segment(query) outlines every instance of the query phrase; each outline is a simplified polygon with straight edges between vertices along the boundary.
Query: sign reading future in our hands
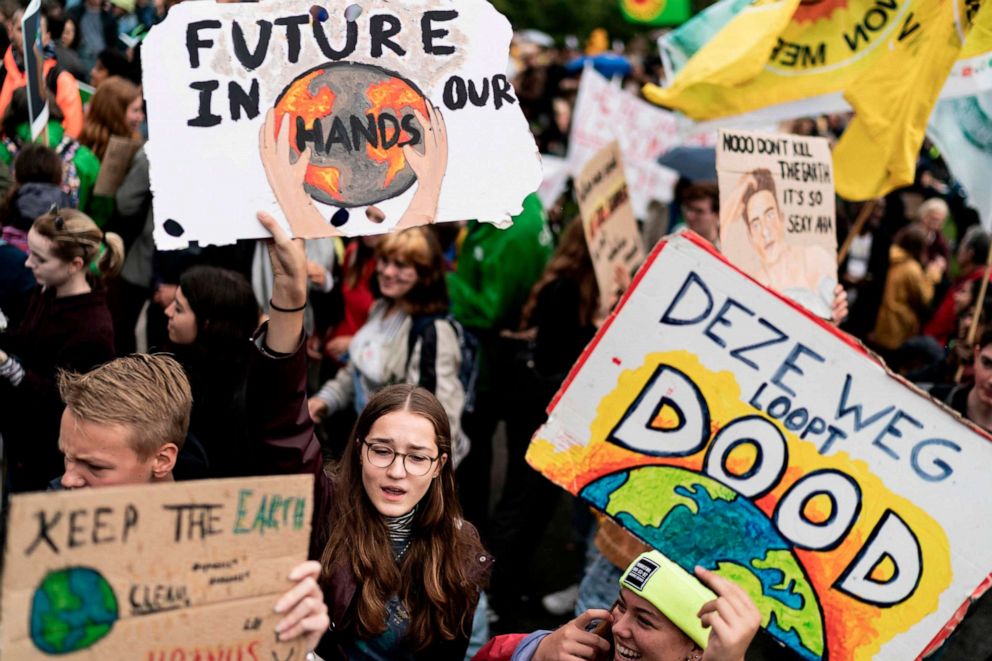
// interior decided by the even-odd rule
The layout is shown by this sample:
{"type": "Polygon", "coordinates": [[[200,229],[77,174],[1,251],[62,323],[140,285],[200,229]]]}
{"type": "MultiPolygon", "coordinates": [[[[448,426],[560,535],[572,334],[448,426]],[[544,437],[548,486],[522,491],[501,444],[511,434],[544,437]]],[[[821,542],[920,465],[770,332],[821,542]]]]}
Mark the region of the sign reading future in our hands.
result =
{"type": "Polygon", "coordinates": [[[689,570],[700,564],[740,584],[762,612],[764,628],[806,660],[911,659],[948,634],[959,610],[992,570],[992,529],[984,523],[992,514],[987,475],[992,456],[990,440],[933,401],[901,383],[850,338],[742,274],[697,236],[689,233],[662,242],[649,257],[615,315],[604,325],[569,377],[526,453],[529,464],[689,570]]]}
{"type": "Polygon", "coordinates": [[[304,641],[279,642],[274,629],[282,617],[273,611],[278,598],[293,586],[287,576],[293,567],[306,559],[311,520],[313,477],[296,475],[188,482],[16,495],[11,499],[0,614],[0,649],[5,659],[37,660],[61,657],[82,660],[138,659],[150,661],[189,661],[211,659],[284,661],[304,659],[304,641]]]}
{"type": "Polygon", "coordinates": [[[508,21],[485,0],[466,0],[454,3],[431,0],[328,2],[314,5],[278,0],[259,4],[182,3],[173,7],[165,21],[153,29],[144,44],[144,78],[150,137],[148,144],[158,247],[167,249],[268,236],[254,216],[260,209],[283,219],[260,157],[260,133],[271,110],[274,114],[273,137],[288,122],[289,154],[280,154],[287,166],[309,149],[309,163],[300,183],[327,225],[300,235],[382,233],[393,227],[418,194],[437,206],[437,222],[473,218],[503,222],[522,209],[522,199],[539,187],[542,172],[536,147],[506,73],[511,29],[508,21]],[[376,205],[387,217],[381,224],[366,217],[365,207],[376,205]]]}

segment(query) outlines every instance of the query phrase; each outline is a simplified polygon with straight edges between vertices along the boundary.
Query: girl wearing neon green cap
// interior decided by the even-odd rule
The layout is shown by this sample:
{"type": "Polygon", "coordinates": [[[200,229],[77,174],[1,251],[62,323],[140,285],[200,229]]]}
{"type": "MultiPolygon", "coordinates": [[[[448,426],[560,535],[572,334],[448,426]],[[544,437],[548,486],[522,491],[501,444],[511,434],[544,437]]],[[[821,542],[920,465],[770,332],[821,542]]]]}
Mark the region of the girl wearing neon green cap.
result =
{"type": "Polygon", "coordinates": [[[492,640],[474,657],[474,661],[693,661],[743,661],[745,652],[761,623],[762,616],[748,595],[736,584],[700,567],[695,568],[697,580],[655,550],[639,556],[627,569],[620,580],[620,594],[612,610],[590,610],[553,632],[539,631],[527,636],[502,636],[492,640]]]}

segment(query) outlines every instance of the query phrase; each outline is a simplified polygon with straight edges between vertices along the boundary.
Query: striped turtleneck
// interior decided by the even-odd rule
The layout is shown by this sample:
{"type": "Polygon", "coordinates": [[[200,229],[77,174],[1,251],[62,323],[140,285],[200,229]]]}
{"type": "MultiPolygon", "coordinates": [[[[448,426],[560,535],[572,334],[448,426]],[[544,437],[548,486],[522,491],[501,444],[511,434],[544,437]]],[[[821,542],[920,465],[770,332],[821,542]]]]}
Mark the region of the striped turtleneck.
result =
{"type": "Polygon", "coordinates": [[[394,556],[396,560],[400,559],[409,547],[412,530],[413,521],[416,511],[416,507],[408,513],[397,517],[383,517],[386,525],[388,534],[393,547],[394,556]]]}

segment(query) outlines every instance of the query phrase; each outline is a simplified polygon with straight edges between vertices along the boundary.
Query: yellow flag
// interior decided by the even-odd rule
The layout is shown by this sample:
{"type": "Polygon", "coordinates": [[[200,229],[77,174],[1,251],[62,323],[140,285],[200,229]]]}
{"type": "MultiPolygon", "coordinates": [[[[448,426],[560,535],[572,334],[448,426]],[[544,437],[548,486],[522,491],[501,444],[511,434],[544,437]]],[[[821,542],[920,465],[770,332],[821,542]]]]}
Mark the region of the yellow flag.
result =
{"type": "MultiPolygon", "coordinates": [[[[973,47],[961,49],[973,19],[980,21],[990,0],[807,0],[794,7],[787,23],[780,29],[781,12],[748,41],[748,33],[738,21],[752,6],[734,18],[689,60],[667,89],[648,86],[643,90],[648,100],[679,110],[695,120],[708,120],[751,112],[771,106],[803,100],[839,98],[842,94],[857,114],[834,154],[838,193],[849,199],[867,199],[912,181],[914,163],[932,107],[959,54],[987,52],[990,42],[988,29],[980,28],[973,47]],[[722,56],[717,44],[738,43],[738,52],[751,46],[746,57],[722,56]],[[762,51],[768,54],[756,64],[762,51]]],[[[787,11],[785,2],[775,3],[782,13],[787,11]]]]}
{"type": "MultiPolygon", "coordinates": [[[[964,9],[953,0],[932,0],[919,4],[918,20],[929,29],[918,30],[910,38],[896,42],[865,72],[847,87],[844,96],[856,114],[834,150],[835,181],[838,194],[849,200],[865,200],[883,195],[895,188],[911,184],[914,178],[916,160],[929,117],[950,70],[961,51],[969,21],[964,9]]],[[[977,12],[974,36],[979,40],[987,38],[992,12],[987,1],[977,12]]]]}
{"type": "Polygon", "coordinates": [[[671,86],[664,88],[649,84],[644,87],[643,94],[650,102],[675,108],[696,120],[740,112],[733,110],[734,98],[726,93],[735,86],[747,83],[760,74],[776,45],[783,30],[788,26],[800,0],[756,0],[731,20],[727,26],[706,43],[686,65],[671,86]],[[716,109],[723,110],[731,110],[713,113],[716,109]]]}

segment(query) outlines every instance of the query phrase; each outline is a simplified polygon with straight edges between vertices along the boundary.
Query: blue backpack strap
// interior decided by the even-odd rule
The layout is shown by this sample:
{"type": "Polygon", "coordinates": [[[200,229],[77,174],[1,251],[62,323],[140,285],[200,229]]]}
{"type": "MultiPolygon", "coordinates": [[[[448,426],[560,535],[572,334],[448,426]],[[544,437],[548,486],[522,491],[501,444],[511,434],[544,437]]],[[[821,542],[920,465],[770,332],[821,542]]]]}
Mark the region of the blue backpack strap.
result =
{"type": "Polygon", "coordinates": [[[437,333],[435,325],[438,315],[416,315],[412,320],[410,332],[408,336],[408,346],[407,371],[412,358],[414,349],[418,340],[422,340],[420,354],[420,372],[418,385],[435,394],[437,383],[436,367],[437,353],[437,333]]]}

